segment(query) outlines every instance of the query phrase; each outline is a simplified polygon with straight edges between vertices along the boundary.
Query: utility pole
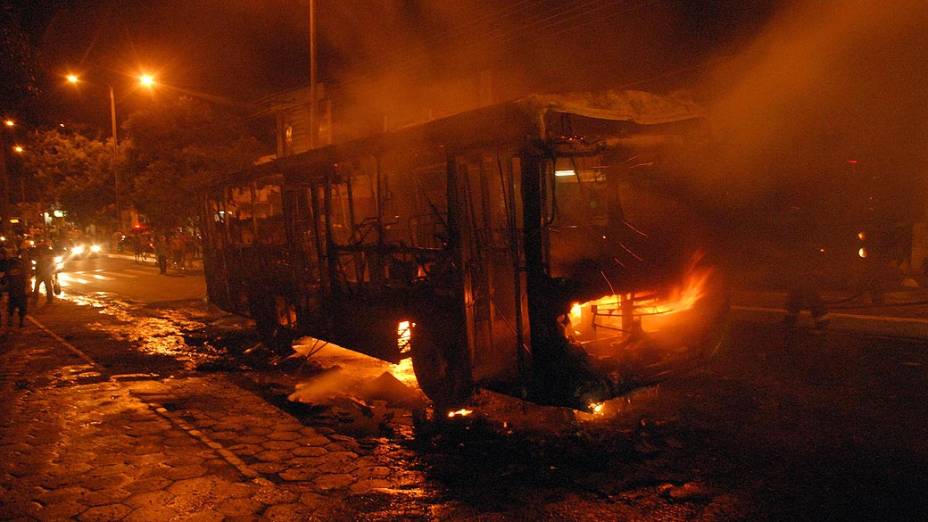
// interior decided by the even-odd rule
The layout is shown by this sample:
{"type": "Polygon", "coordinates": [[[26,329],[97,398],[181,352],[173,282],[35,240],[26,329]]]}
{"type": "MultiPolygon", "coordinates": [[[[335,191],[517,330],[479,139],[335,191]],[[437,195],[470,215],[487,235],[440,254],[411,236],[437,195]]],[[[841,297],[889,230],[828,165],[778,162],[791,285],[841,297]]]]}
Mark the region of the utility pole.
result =
{"type": "Polygon", "coordinates": [[[317,75],[316,44],[316,28],[315,5],[315,0],[309,0],[309,53],[310,65],[309,114],[310,148],[315,148],[317,143],[317,119],[316,115],[317,109],[316,91],[317,75]]]}
{"type": "Polygon", "coordinates": [[[7,158],[8,150],[8,144],[5,135],[0,135],[0,213],[2,221],[0,225],[0,229],[5,236],[9,237],[11,229],[10,224],[10,200],[9,193],[10,177],[7,158]]]}
{"type": "Polygon", "coordinates": [[[113,156],[112,167],[114,175],[115,206],[116,218],[116,226],[118,232],[122,229],[120,199],[120,194],[119,175],[117,163],[118,163],[118,149],[117,126],[114,89],[111,85],[108,85],[109,89],[110,110],[113,144],[113,156]]]}

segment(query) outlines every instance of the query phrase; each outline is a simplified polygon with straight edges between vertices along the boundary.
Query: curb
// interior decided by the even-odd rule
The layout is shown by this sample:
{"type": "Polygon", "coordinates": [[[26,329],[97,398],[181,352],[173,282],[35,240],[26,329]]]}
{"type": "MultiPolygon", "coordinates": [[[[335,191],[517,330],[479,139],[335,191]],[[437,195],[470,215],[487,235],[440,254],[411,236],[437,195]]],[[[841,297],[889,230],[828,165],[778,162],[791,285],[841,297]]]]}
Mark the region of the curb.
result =
{"type": "MultiPolygon", "coordinates": [[[[871,315],[836,312],[829,312],[828,316],[830,320],[829,330],[858,332],[877,336],[928,339],[928,318],[916,317],[904,317],[871,315]]],[[[753,322],[776,323],[781,322],[786,313],[785,308],[752,306],[731,305],[734,318],[753,322]]]]}

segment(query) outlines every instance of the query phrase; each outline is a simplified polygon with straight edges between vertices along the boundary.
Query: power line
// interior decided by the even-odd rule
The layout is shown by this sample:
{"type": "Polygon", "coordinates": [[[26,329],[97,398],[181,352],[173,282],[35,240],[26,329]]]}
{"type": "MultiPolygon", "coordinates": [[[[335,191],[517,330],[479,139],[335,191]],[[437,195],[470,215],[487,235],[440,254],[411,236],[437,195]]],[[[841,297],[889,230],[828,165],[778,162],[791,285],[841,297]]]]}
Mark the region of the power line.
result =
{"type": "MultiPolygon", "coordinates": [[[[583,16],[609,6],[608,1],[589,11],[584,11],[590,7],[594,6],[602,0],[588,0],[583,3],[564,6],[552,12],[539,11],[528,14],[528,21],[518,26],[499,26],[488,31],[473,35],[471,39],[465,39],[456,46],[448,45],[444,47],[453,47],[457,50],[463,50],[468,47],[475,48],[482,46],[496,45],[528,32],[543,29],[546,22],[560,18],[561,23],[569,23],[571,19],[575,19],[579,16],[583,16]]],[[[433,53],[425,51],[420,55],[406,60],[397,64],[402,69],[406,69],[411,65],[430,57],[433,53]]]]}
{"type": "Polygon", "coordinates": [[[537,3],[537,0],[519,0],[507,6],[492,13],[488,13],[471,20],[467,23],[459,24],[454,27],[455,30],[449,34],[445,34],[440,37],[434,37],[419,43],[418,47],[426,49],[441,41],[460,37],[467,34],[467,29],[480,25],[489,20],[500,20],[518,11],[523,6],[527,4],[537,3]]]}
{"type": "MultiPolygon", "coordinates": [[[[463,46],[459,45],[455,50],[460,52],[500,45],[522,35],[538,33],[539,31],[562,26],[568,30],[574,28],[571,24],[613,5],[609,1],[601,3],[597,0],[591,0],[579,5],[572,5],[553,11],[535,13],[541,18],[536,17],[521,26],[500,28],[495,31],[499,35],[491,33],[492,37],[488,37],[486,33],[479,35],[481,39],[475,43],[463,46]]],[[[413,70],[418,66],[423,64],[431,55],[427,53],[403,61],[390,68],[397,77],[413,70]]],[[[368,75],[365,79],[356,80],[356,83],[376,83],[377,78],[368,75]]],[[[424,78],[426,75],[421,73],[408,78],[412,80],[424,78]]],[[[537,34],[529,39],[534,40],[544,35],[537,34]]]]}
{"type": "Polygon", "coordinates": [[[662,2],[664,0],[649,0],[640,4],[632,6],[627,9],[621,10],[594,21],[578,25],[574,27],[564,29],[558,32],[552,33],[548,35],[549,37],[558,36],[570,30],[594,23],[602,23],[610,21],[614,18],[623,14],[637,10],[641,8],[662,2]]]}

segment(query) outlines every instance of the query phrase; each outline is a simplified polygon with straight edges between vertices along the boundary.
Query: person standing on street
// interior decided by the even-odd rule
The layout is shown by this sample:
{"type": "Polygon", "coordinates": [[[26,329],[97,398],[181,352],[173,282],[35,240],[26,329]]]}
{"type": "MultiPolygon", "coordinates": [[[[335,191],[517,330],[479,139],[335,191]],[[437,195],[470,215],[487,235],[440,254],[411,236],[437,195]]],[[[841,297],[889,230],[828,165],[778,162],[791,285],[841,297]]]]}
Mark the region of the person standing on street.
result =
{"type": "Polygon", "coordinates": [[[155,253],[157,260],[160,274],[164,275],[167,271],[167,267],[169,251],[169,245],[166,236],[162,234],[155,239],[154,246],[155,253]]]}
{"type": "Polygon", "coordinates": [[[175,233],[170,241],[170,247],[172,258],[172,262],[177,270],[184,270],[184,265],[183,259],[184,255],[184,242],[181,233],[175,233]]]}
{"type": "Polygon", "coordinates": [[[11,260],[8,256],[5,248],[0,244],[0,300],[2,302],[3,294],[6,290],[5,282],[6,283],[5,277],[9,269],[11,260]]]}
{"type": "Polygon", "coordinates": [[[143,251],[144,253],[143,245],[143,241],[140,235],[137,234],[132,236],[132,242],[134,253],[134,259],[136,264],[140,263],[143,257],[143,251]]]}
{"type": "Polygon", "coordinates": [[[18,327],[23,327],[24,318],[27,313],[27,293],[26,289],[27,283],[26,271],[22,264],[21,260],[17,258],[13,258],[7,262],[7,269],[2,279],[4,291],[8,294],[7,309],[7,326],[12,328],[14,313],[18,311],[18,327]]]}
{"type": "Polygon", "coordinates": [[[45,284],[46,304],[51,304],[55,301],[54,286],[55,263],[52,249],[47,244],[43,243],[37,250],[35,257],[35,278],[32,296],[33,300],[37,301],[40,293],[40,285],[45,284]]]}

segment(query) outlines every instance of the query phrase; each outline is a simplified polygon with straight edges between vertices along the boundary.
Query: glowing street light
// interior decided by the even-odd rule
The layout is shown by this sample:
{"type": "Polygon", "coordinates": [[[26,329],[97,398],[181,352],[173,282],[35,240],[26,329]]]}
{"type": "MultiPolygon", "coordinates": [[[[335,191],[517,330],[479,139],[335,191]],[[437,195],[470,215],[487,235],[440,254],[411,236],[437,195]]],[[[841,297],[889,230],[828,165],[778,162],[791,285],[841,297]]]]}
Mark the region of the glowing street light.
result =
{"type": "Polygon", "coordinates": [[[14,145],[13,147],[13,151],[18,154],[22,154],[24,151],[24,147],[20,145],[14,145]]]}
{"type": "MultiPolygon", "coordinates": [[[[113,144],[113,162],[115,193],[115,207],[117,227],[121,227],[120,182],[117,168],[118,158],[118,142],[116,116],[116,103],[114,90],[112,84],[107,84],[109,99],[113,144]]],[[[138,81],[141,86],[145,88],[150,89],[154,87],[156,83],[155,79],[151,74],[143,73],[138,76],[138,81]]],[[[75,87],[80,81],[79,75],[70,73],[65,76],[66,81],[75,87]]],[[[64,128],[64,123],[59,125],[64,128]]]]}
{"type": "MultiPolygon", "coordinates": [[[[112,84],[106,84],[108,89],[113,143],[113,159],[115,199],[115,206],[117,226],[121,228],[120,182],[117,166],[118,160],[118,143],[116,116],[116,103],[114,90],[112,84]]],[[[138,80],[140,86],[147,89],[153,89],[157,83],[155,77],[150,73],[139,73],[138,80]]],[[[67,83],[73,86],[77,86],[81,81],[80,77],[74,73],[68,73],[65,77],[67,83]]],[[[64,128],[64,123],[59,125],[64,128]]]]}
{"type": "Polygon", "coordinates": [[[15,126],[16,124],[14,120],[10,119],[5,119],[4,121],[4,125],[9,128],[11,128],[15,126]]]}

